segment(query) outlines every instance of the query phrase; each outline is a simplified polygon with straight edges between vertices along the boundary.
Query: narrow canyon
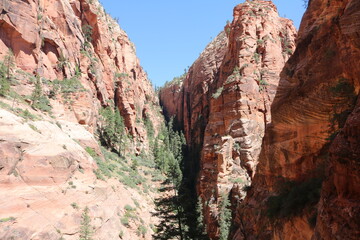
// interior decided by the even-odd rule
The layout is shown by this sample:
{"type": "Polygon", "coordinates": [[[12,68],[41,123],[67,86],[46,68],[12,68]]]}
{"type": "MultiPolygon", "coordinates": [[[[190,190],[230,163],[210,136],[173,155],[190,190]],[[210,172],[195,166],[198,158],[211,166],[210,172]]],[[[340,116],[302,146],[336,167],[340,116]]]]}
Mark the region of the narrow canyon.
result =
{"type": "Polygon", "coordinates": [[[280,17],[274,2],[264,0],[247,0],[234,7],[232,21],[228,21],[221,32],[212,40],[184,74],[155,89],[137,57],[135,46],[115,19],[108,14],[98,0],[2,0],[0,7],[0,240],[92,240],[125,239],[298,240],[358,240],[360,235],[360,69],[360,2],[356,0],[309,0],[298,31],[291,20],[280,17]]]}

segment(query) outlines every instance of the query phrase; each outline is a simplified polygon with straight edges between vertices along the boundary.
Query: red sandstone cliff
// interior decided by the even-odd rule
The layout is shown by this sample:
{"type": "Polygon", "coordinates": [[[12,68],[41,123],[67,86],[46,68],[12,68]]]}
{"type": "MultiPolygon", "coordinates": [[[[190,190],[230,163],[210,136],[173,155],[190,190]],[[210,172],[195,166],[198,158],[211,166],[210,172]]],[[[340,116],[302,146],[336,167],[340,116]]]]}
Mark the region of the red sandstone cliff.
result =
{"type": "MultiPolygon", "coordinates": [[[[151,85],[136,56],[135,49],[126,34],[112,18],[107,14],[97,0],[6,0],[0,2],[0,62],[13,54],[14,60],[9,72],[11,76],[11,92],[0,100],[0,239],[54,239],[79,239],[82,211],[87,205],[95,239],[135,239],[142,234],[147,239],[152,238],[150,224],[158,221],[150,214],[155,208],[152,199],[156,196],[150,190],[156,186],[146,186],[146,197],[140,190],[136,191],[114,177],[116,171],[126,177],[126,164],[131,164],[131,160],[118,158],[105,151],[101,151],[94,134],[99,122],[99,111],[102,107],[116,105],[124,119],[127,131],[134,138],[127,151],[132,152],[148,151],[149,145],[144,120],[149,119],[153,124],[156,132],[163,120],[159,110],[158,100],[151,85]],[[47,112],[30,107],[37,77],[38,77],[43,93],[51,102],[42,104],[44,108],[52,107],[51,111],[47,112]],[[100,180],[98,167],[94,160],[105,159],[112,165],[107,182],[100,180]],[[126,205],[133,207],[131,214],[140,215],[130,219],[126,227],[119,219],[127,214],[126,205]],[[141,221],[147,232],[139,233],[138,226],[141,221]]],[[[147,177],[139,171],[137,178],[147,177]]],[[[1,69],[1,76],[8,74],[1,69]]]]}
{"type": "MultiPolygon", "coordinates": [[[[74,0],[64,0],[50,1],[44,0],[24,1],[16,0],[14,1],[1,1],[0,7],[2,11],[0,21],[1,26],[0,43],[0,57],[6,55],[9,48],[13,51],[17,67],[30,74],[37,74],[47,80],[43,87],[46,91],[50,91],[50,84],[55,80],[69,79],[80,73],[79,79],[86,91],[69,96],[74,101],[67,105],[60,95],[51,103],[54,105],[53,114],[57,119],[67,119],[93,128],[96,124],[99,107],[108,105],[109,101],[115,101],[124,119],[129,132],[135,137],[139,137],[144,143],[147,136],[142,125],[136,122],[136,118],[151,118],[156,126],[160,120],[152,109],[158,103],[151,85],[136,56],[135,48],[117,22],[108,15],[98,1],[74,0]]],[[[31,91],[33,86],[25,78],[15,89],[21,94],[27,94],[31,91]]]]}
{"type": "Polygon", "coordinates": [[[266,131],[265,138],[257,170],[251,189],[244,202],[238,207],[235,221],[236,233],[232,239],[358,239],[360,226],[359,159],[360,142],[358,137],[359,133],[359,108],[360,70],[358,64],[360,57],[360,43],[359,39],[360,25],[360,2],[355,0],[337,1],[312,0],[303,18],[297,42],[297,49],[284,68],[275,99],[272,106],[272,119],[270,127],[266,131]]]}
{"type": "Polygon", "coordinates": [[[201,153],[200,162],[200,170],[198,178],[198,193],[202,198],[205,208],[205,219],[210,237],[215,238],[219,235],[218,222],[218,205],[222,200],[220,195],[227,195],[231,192],[235,205],[239,203],[246,193],[243,189],[251,184],[252,178],[255,174],[266,125],[271,122],[270,107],[275,95],[281,70],[294,49],[295,29],[290,21],[279,17],[276,8],[270,1],[249,1],[234,8],[234,20],[225,27],[224,31],[209,45],[190,69],[181,87],[174,91],[174,86],[162,89],[160,93],[160,97],[165,109],[170,115],[177,114],[178,118],[183,124],[188,145],[193,148],[197,146],[201,146],[201,153]],[[175,100],[168,97],[177,97],[175,100]]]}

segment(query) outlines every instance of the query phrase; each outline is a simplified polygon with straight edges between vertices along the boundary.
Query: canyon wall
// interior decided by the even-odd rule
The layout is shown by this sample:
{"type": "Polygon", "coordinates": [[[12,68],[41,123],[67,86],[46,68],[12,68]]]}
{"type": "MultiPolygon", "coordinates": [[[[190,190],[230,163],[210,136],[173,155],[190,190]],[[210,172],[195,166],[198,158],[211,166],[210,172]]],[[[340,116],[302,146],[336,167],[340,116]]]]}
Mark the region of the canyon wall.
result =
{"type": "Polygon", "coordinates": [[[245,201],[237,209],[234,239],[358,239],[359,235],[360,200],[359,189],[359,150],[360,144],[358,136],[360,70],[358,64],[360,56],[359,24],[360,2],[355,0],[337,1],[312,0],[303,18],[297,41],[297,48],[282,72],[277,92],[271,110],[272,119],[266,131],[257,171],[245,201]]]}
{"type": "Polygon", "coordinates": [[[285,63],[295,48],[296,31],[290,20],[279,17],[276,7],[269,1],[248,1],[235,7],[233,21],[225,26],[224,31],[213,40],[190,68],[184,80],[179,83],[171,83],[160,91],[160,99],[168,116],[176,115],[179,122],[183,123],[187,144],[195,151],[200,151],[200,159],[191,159],[200,162],[198,177],[197,191],[203,202],[205,219],[208,229],[209,236],[213,239],[217,238],[219,234],[218,222],[219,216],[219,204],[224,201],[223,196],[232,196],[234,206],[240,203],[246,194],[245,190],[251,183],[252,179],[256,173],[256,168],[266,127],[271,121],[270,106],[275,96],[277,87],[280,79],[279,75],[285,63]]]}
{"type": "MultiPolygon", "coordinates": [[[[5,80],[11,84],[10,92],[0,97],[0,206],[0,239],[79,239],[84,219],[83,210],[88,206],[94,239],[137,239],[140,235],[149,240],[153,231],[150,225],[156,223],[156,218],[150,214],[156,209],[153,200],[156,196],[154,183],[136,183],[129,174],[133,171],[126,165],[131,164],[131,157],[121,158],[101,147],[96,137],[98,128],[101,124],[100,110],[105,107],[117,108],[124,120],[126,134],[130,136],[126,153],[146,153],[149,149],[146,122],[151,122],[156,133],[163,121],[157,98],[144,70],[140,66],[133,44],[115,20],[111,18],[97,0],[6,0],[0,2],[0,69],[1,85],[5,80]],[[38,106],[34,107],[34,93],[41,99],[38,106]],[[103,175],[104,171],[109,179],[105,180],[103,175]]],[[[140,170],[135,179],[147,179],[140,170]]]]}
{"type": "MultiPolygon", "coordinates": [[[[68,96],[70,100],[58,95],[52,103],[53,107],[53,116],[57,119],[66,119],[87,126],[92,131],[95,127],[100,106],[108,106],[110,102],[115,102],[118,107],[130,134],[145,144],[146,140],[146,132],[137,119],[151,118],[156,126],[160,121],[159,115],[153,110],[157,100],[152,87],[136,56],[135,47],[115,20],[108,15],[98,1],[76,0],[44,0],[24,1],[17,0],[13,1],[2,1],[0,5],[1,11],[0,57],[2,58],[8,54],[8,48],[14,53],[16,66],[27,73],[42,76],[44,90],[50,94],[51,84],[56,80],[70,79],[77,76],[86,91],[68,96]]],[[[16,91],[23,95],[30,95],[33,86],[28,79],[24,79],[16,86],[16,91]]]]}

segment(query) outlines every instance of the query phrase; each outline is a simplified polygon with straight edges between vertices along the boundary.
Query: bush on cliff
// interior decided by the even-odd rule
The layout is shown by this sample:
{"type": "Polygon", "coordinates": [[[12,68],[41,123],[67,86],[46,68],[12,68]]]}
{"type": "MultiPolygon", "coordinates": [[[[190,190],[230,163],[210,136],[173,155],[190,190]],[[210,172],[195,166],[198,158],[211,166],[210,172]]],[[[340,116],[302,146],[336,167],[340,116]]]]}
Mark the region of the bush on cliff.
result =
{"type": "Polygon", "coordinates": [[[10,89],[11,77],[12,79],[11,72],[10,74],[11,69],[14,65],[14,57],[12,52],[11,49],[5,57],[4,56],[3,62],[0,62],[0,96],[5,96],[9,93],[10,89]]]}
{"type": "Polygon", "coordinates": [[[320,198],[320,192],[322,184],[322,178],[313,178],[303,182],[295,182],[291,181],[284,183],[278,195],[269,197],[267,204],[267,214],[269,218],[287,218],[292,216],[301,214],[304,209],[309,206],[313,206],[317,204],[320,198]]]}
{"type": "Polygon", "coordinates": [[[116,107],[115,112],[111,107],[107,107],[100,111],[101,119],[101,123],[98,129],[99,137],[102,144],[112,150],[120,154],[124,156],[127,145],[127,134],[126,134],[124,121],[117,108],[116,107]]]}

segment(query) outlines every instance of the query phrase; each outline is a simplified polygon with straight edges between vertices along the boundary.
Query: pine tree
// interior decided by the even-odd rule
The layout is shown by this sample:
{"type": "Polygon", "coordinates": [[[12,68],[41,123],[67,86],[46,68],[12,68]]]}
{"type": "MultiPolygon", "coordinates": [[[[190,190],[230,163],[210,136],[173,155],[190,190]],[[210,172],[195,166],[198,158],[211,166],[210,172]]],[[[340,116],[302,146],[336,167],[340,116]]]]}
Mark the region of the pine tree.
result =
{"type": "Polygon", "coordinates": [[[167,182],[171,184],[171,188],[175,194],[170,198],[165,201],[168,209],[164,213],[164,218],[171,218],[173,222],[169,224],[165,221],[160,224],[159,227],[161,234],[154,239],[169,239],[175,237],[181,240],[184,239],[189,239],[188,236],[189,229],[184,220],[184,215],[185,215],[181,200],[181,196],[179,196],[179,189],[181,188],[183,177],[181,169],[181,165],[183,160],[183,145],[181,134],[173,129],[173,117],[166,126],[162,126],[157,138],[155,139],[153,152],[156,166],[163,173],[167,176],[167,182]],[[172,216],[168,216],[170,212],[172,216]]]}
{"type": "Polygon", "coordinates": [[[199,234],[206,234],[206,229],[204,225],[203,207],[202,200],[200,196],[199,195],[196,208],[197,218],[197,230],[199,234]]]}
{"type": "Polygon", "coordinates": [[[230,205],[230,202],[227,195],[225,194],[223,194],[221,198],[222,198],[222,200],[219,206],[219,212],[220,212],[219,216],[219,220],[220,236],[219,240],[227,240],[229,235],[231,223],[231,210],[229,209],[230,205]]]}
{"type": "Polygon", "coordinates": [[[93,231],[92,227],[90,223],[91,223],[91,219],[89,215],[89,210],[86,206],[82,214],[82,218],[80,230],[80,236],[79,240],[93,240],[92,235],[93,235],[93,231]]]}
{"type": "Polygon", "coordinates": [[[167,174],[173,184],[174,188],[178,189],[180,186],[182,179],[182,173],[179,164],[175,158],[174,158],[173,154],[169,152],[167,156],[168,158],[168,165],[169,167],[168,174],[167,174]]]}
{"type": "Polygon", "coordinates": [[[126,142],[125,126],[123,118],[122,118],[118,109],[117,107],[115,111],[114,122],[114,136],[112,140],[114,142],[118,145],[118,151],[119,153],[124,155],[125,154],[126,146],[125,142],[126,142]]]}
{"type": "Polygon", "coordinates": [[[40,110],[46,112],[50,112],[52,108],[50,104],[49,99],[45,96],[43,94],[40,77],[38,76],[36,77],[35,86],[31,96],[32,103],[32,107],[40,110]]]}
{"type": "Polygon", "coordinates": [[[31,96],[31,100],[34,102],[31,104],[35,105],[42,95],[42,89],[41,85],[40,78],[39,76],[36,77],[35,86],[31,96]]]}
{"type": "Polygon", "coordinates": [[[9,93],[10,89],[11,77],[11,70],[14,66],[14,56],[12,50],[9,50],[7,54],[4,58],[2,63],[0,63],[0,96],[5,96],[9,93]]]}
{"type": "Polygon", "coordinates": [[[116,108],[114,112],[110,106],[101,110],[100,114],[102,117],[102,122],[99,128],[99,136],[103,144],[104,145],[118,153],[124,155],[127,146],[128,140],[125,130],[125,126],[124,121],[120,114],[119,110],[116,108]]]}
{"type": "Polygon", "coordinates": [[[10,82],[7,80],[6,75],[7,69],[6,71],[6,66],[2,63],[0,63],[0,96],[6,96],[8,93],[10,89],[10,82]]]}
{"type": "Polygon", "coordinates": [[[7,79],[10,83],[11,78],[11,74],[10,73],[12,67],[13,69],[14,65],[14,55],[11,49],[9,49],[7,54],[4,58],[4,64],[6,65],[7,71],[7,79]]]}

